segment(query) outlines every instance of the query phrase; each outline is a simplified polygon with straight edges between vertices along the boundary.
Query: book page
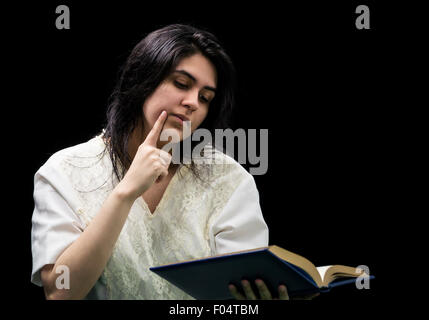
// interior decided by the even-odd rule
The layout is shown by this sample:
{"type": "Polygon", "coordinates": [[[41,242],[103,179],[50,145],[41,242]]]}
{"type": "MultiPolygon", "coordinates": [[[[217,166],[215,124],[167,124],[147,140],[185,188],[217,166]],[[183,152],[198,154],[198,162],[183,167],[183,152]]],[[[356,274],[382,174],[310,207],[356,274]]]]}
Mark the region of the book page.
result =
{"type": "Polygon", "coordinates": [[[318,271],[316,267],[312,262],[305,258],[299,255],[282,248],[275,245],[269,246],[269,251],[275,255],[279,258],[291,263],[307,272],[308,274],[319,287],[323,286],[323,282],[318,271]]]}
{"type": "Polygon", "coordinates": [[[326,271],[332,266],[330,265],[326,266],[323,266],[317,267],[317,271],[318,271],[321,277],[322,281],[324,281],[324,277],[326,273],[326,271]]]}
{"type": "Polygon", "coordinates": [[[322,281],[324,286],[327,286],[332,282],[339,278],[348,277],[357,277],[363,274],[361,273],[363,272],[357,272],[355,268],[347,266],[341,265],[330,265],[332,266],[328,266],[318,267],[317,269],[319,273],[323,274],[323,281],[322,281]]]}

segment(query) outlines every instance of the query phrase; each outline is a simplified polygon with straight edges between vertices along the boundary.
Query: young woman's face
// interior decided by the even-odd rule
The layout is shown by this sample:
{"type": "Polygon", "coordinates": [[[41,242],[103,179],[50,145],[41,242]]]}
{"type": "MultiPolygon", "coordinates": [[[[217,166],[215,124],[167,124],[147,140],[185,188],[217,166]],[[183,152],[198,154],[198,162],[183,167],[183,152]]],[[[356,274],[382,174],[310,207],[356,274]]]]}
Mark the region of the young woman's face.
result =
{"type": "Polygon", "coordinates": [[[184,121],[190,121],[190,132],[193,132],[201,124],[208,114],[209,106],[215,95],[217,80],[217,74],[214,65],[203,55],[198,53],[181,60],[173,72],[164,80],[146,100],[143,106],[143,114],[144,136],[145,138],[152,127],[163,110],[167,111],[167,118],[165,121],[163,130],[172,130],[180,140],[184,139],[183,131],[186,124],[184,121]]]}

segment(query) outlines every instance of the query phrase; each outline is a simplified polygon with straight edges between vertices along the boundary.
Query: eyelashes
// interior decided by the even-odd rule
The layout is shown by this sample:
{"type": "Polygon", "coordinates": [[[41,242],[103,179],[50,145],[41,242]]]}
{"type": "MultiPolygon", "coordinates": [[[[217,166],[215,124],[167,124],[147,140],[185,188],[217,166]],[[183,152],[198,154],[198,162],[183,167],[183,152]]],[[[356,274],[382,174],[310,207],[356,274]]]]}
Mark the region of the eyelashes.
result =
{"type": "MultiPolygon", "coordinates": [[[[182,81],[175,80],[174,83],[174,85],[178,88],[182,90],[186,90],[189,89],[190,86],[186,83],[180,82],[182,81]]],[[[200,94],[199,98],[202,102],[207,104],[210,103],[211,100],[207,97],[201,94],[200,94]]]]}
{"type": "Polygon", "coordinates": [[[174,83],[179,89],[187,89],[188,87],[189,86],[185,83],[183,83],[179,81],[175,80],[174,83]]]}

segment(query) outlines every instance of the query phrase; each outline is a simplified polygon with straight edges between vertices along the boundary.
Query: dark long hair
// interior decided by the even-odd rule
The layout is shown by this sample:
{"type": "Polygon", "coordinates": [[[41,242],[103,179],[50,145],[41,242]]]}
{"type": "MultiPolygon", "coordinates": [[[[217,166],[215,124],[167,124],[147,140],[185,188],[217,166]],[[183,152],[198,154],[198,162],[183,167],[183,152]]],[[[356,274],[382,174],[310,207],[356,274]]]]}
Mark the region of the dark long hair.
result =
{"type": "MultiPolygon", "coordinates": [[[[109,100],[104,137],[109,142],[107,146],[113,165],[113,169],[117,179],[121,180],[132,161],[128,152],[128,143],[130,135],[138,123],[142,123],[143,116],[142,107],[145,101],[155,90],[158,86],[174,69],[182,59],[201,52],[215,66],[217,73],[217,88],[215,98],[211,101],[208,115],[199,128],[207,128],[213,133],[215,128],[223,129],[228,127],[234,104],[235,78],[235,71],[231,60],[219,43],[215,36],[209,32],[188,25],[174,24],[161,28],[149,34],[135,46],[130,55],[121,69],[119,79],[109,100]]],[[[191,169],[195,166],[191,162],[191,169]]]]}

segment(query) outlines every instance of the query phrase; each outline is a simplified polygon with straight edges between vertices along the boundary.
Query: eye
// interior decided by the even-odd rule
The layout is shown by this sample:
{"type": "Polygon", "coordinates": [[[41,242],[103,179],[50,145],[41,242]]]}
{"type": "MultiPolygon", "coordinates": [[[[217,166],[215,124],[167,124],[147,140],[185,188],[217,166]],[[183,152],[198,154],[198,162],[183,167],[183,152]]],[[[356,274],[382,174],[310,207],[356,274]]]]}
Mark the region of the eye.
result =
{"type": "Polygon", "coordinates": [[[200,95],[200,100],[205,103],[209,103],[210,101],[210,99],[203,95],[200,95]]]}
{"type": "Polygon", "coordinates": [[[187,89],[188,87],[187,83],[182,82],[182,81],[175,80],[174,82],[175,86],[179,88],[180,89],[187,89]]]}

